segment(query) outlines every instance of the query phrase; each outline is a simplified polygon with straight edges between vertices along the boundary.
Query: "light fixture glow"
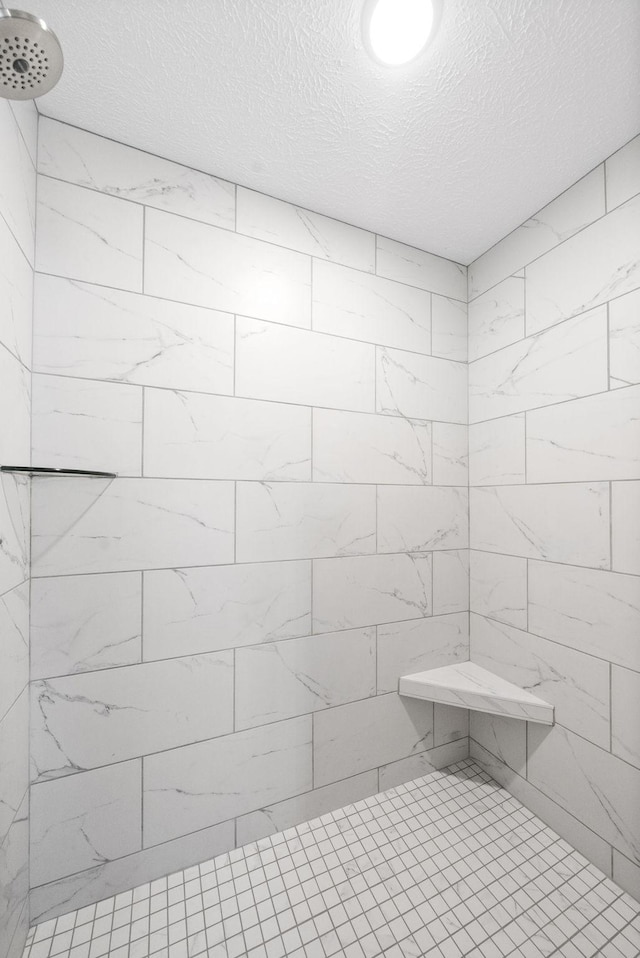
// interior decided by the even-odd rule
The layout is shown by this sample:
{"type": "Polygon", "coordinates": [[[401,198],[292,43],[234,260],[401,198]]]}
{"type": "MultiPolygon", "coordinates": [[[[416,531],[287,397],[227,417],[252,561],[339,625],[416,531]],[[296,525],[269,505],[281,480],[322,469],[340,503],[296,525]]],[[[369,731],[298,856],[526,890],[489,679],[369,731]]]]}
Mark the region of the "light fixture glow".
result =
{"type": "Polygon", "coordinates": [[[385,65],[396,66],[405,64],[416,58],[426,45],[434,33],[436,14],[433,0],[370,0],[365,7],[363,23],[365,42],[374,57],[385,65]]]}

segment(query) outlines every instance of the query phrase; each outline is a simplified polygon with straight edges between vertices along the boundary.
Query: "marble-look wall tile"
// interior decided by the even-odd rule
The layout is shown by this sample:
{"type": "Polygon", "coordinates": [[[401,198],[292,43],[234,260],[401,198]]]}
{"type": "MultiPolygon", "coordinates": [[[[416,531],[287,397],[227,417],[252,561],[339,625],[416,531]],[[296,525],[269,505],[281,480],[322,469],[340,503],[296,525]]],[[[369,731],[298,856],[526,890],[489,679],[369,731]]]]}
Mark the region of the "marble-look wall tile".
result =
{"type": "Polygon", "coordinates": [[[475,360],[522,339],[525,335],[524,314],[525,284],[524,277],[511,276],[475,299],[469,305],[469,361],[475,360]]]}
{"type": "Polygon", "coordinates": [[[616,571],[640,575],[640,481],[633,482],[615,482],[611,484],[612,494],[612,568],[616,571]]]}
{"type": "Polygon", "coordinates": [[[125,199],[230,229],[234,229],[235,189],[233,184],[169,161],[162,158],[51,119],[42,116],[39,123],[38,170],[42,174],[125,199]]]}
{"type": "Polygon", "coordinates": [[[640,671],[640,645],[637,640],[640,630],[640,577],[542,562],[529,562],[529,629],[533,632],[582,651],[601,657],[619,665],[640,671]]]}
{"type": "Polygon", "coordinates": [[[433,436],[433,483],[437,485],[468,485],[469,480],[468,433],[468,427],[464,425],[436,422],[432,424],[433,436]]]}
{"type": "Polygon", "coordinates": [[[3,174],[0,186],[0,213],[29,262],[33,263],[35,220],[35,208],[36,174],[33,162],[14,116],[9,106],[5,104],[0,112],[0,140],[2,144],[3,174]]]}
{"type": "Polygon", "coordinates": [[[378,348],[376,360],[377,411],[405,417],[463,423],[467,422],[467,364],[386,348],[378,348]]]}
{"type": "Polygon", "coordinates": [[[610,388],[615,388],[640,382],[640,289],[613,300],[609,304],[609,328],[610,388]]]}
{"type": "Polygon", "coordinates": [[[419,287],[443,296],[467,302],[467,270],[464,266],[384,237],[378,236],[377,241],[377,274],[397,281],[419,287]]]}
{"type": "Polygon", "coordinates": [[[395,555],[384,555],[318,560],[314,562],[313,587],[313,622],[315,631],[346,629],[378,623],[393,622],[430,615],[432,610],[432,558],[430,554],[425,555],[400,553],[395,555]]]}
{"type": "Polygon", "coordinates": [[[0,846],[5,842],[22,803],[29,786],[29,769],[28,740],[25,732],[29,726],[29,690],[25,686],[20,695],[10,706],[0,721],[0,767],[2,771],[0,778],[0,846]]]}
{"type": "Polygon", "coordinates": [[[468,740],[469,730],[469,710],[438,703],[434,707],[434,746],[439,747],[455,741],[468,740]]]}
{"type": "Polygon", "coordinates": [[[376,695],[375,628],[320,634],[239,649],[235,657],[235,728],[241,729],[286,719],[376,695]]]}
{"type": "Polygon", "coordinates": [[[37,274],[35,285],[34,330],[34,371],[68,376],[225,394],[233,394],[234,316],[216,311],[56,277],[37,274]]]}
{"type": "Polygon", "coordinates": [[[527,559],[517,557],[470,550],[470,607],[471,611],[522,629],[527,629],[527,559]]]}
{"type": "Polygon", "coordinates": [[[35,781],[62,776],[229,733],[233,730],[233,657],[231,651],[167,660],[35,681],[32,687],[32,774],[35,781]]]}
{"type": "Polygon", "coordinates": [[[314,730],[314,786],[322,786],[370,769],[425,751],[433,746],[433,703],[401,698],[394,694],[382,695],[319,712],[313,716],[314,730]]]}
{"type": "Polygon", "coordinates": [[[525,442],[525,413],[518,413],[513,415],[474,424],[469,427],[469,481],[471,486],[486,485],[516,484],[525,482],[526,453],[525,442]]]}
{"type": "Polygon", "coordinates": [[[468,490],[462,487],[430,487],[380,486],[378,490],[378,552],[422,551],[448,549],[463,549],[468,547],[468,490]]]}
{"type": "Polygon", "coordinates": [[[140,206],[41,175],[38,180],[38,228],[36,250],[36,266],[39,271],[134,291],[142,291],[143,237],[143,210],[140,206]]]}
{"type": "Polygon", "coordinates": [[[0,721],[14,703],[29,681],[29,583],[28,581],[0,596],[0,633],[2,640],[0,647],[0,721]]]}
{"type": "Polygon", "coordinates": [[[463,760],[468,757],[469,749],[468,739],[460,739],[380,767],[379,774],[381,792],[420,777],[428,775],[432,772],[463,760]]]}
{"type": "Polygon", "coordinates": [[[611,745],[613,753],[640,769],[640,672],[613,666],[611,672],[612,729],[611,745]]]}
{"type": "Polygon", "coordinates": [[[420,485],[431,482],[431,450],[432,424],[427,422],[388,416],[315,409],[313,413],[313,476],[316,481],[413,484],[420,485]]]}
{"type": "Polygon", "coordinates": [[[145,293],[178,301],[305,327],[310,325],[311,301],[311,261],[308,256],[244,236],[168,213],[148,209],[145,220],[145,293]]]}
{"type": "Polygon", "coordinates": [[[467,362],[467,341],[468,337],[467,320],[467,303],[432,294],[432,355],[442,358],[463,362],[467,362]]]}
{"type": "Polygon", "coordinates": [[[470,735],[473,741],[477,743],[502,763],[512,770],[522,775],[526,775],[526,742],[527,724],[521,721],[474,711],[470,716],[470,735]]]}
{"type": "Polygon", "coordinates": [[[311,410],[298,406],[166,390],[146,389],[144,406],[144,475],[158,477],[263,480],[309,480],[311,476],[311,410]]]}
{"type": "Polygon", "coordinates": [[[609,491],[607,483],[574,483],[570,484],[480,487],[470,489],[471,549],[498,552],[530,558],[603,568],[608,568],[610,559],[609,532],[609,491]]]}
{"type": "Polygon", "coordinates": [[[433,615],[469,610],[469,558],[468,549],[449,551],[434,551],[433,556],[433,615]]]}
{"type": "Polygon", "coordinates": [[[31,460],[30,432],[31,380],[30,372],[19,360],[0,343],[0,408],[7,410],[8,414],[3,416],[0,437],[0,459],[2,464],[21,465],[29,464],[31,460]]]}
{"type": "Polygon", "coordinates": [[[175,837],[273,804],[310,790],[312,786],[312,745],[311,716],[304,716],[146,757],[144,761],[144,839],[146,847],[175,837]]]}
{"type": "Polygon", "coordinates": [[[311,632],[311,563],[307,561],[291,561],[144,572],[144,652],[146,660],[160,659],[174,656],[210,652],[301,636],[311,632]]]}
{"type": "Polygon", "coordinates": [[[28,794],[26,794],[5,840],[0,846],[0,886],[2,890],[0,897],[0,949],[7,958],[20,958],[29,920],[29,843],[30,835],[28,794]]]}
{"type": "Polygon", "coordinates": [[[313,271],[313,295],[312,324],[314,330],[372,343],[397,347],[427,354],[431,352],[431,295],[426,291],[323,261],[315,261],[313,271]]]}
{"type": "Polygon", "coordinates": [[[470,420],[474,423],[603,391],[608,388],[607,360],[607,325],[606,308],[602,306],[537,335],[532,336],[469,364],[469,394],[470,420]]]}
{"type": "Polygon", "coordinates": [[[26,146],[30,157],[35,166],[37,159],[37,146],[39,119],[39,113],[36,105],[35,100],[20,101],[12,100],[8,104],[16,122],[26,146]]]}
{"type": "Polygon", "coordinates": [[[375,552],[375,488],[371,486],[343,485],[339,484],[240,482],[237,486],[237,561],[246,562],[363,554],[375,552]]]}
{"type": "Polygon", "coordinates": [[[234,488],[231,482],[149,479],[66,479],[63,485],[56,478],[33,481],[32,498],[34,531],[33,542],[33,573],[38,576],[99,572],[130,571],[142,569],[227,563],[233,560],[234,488]]]}
{"type": "Polygon", "coordinates": [[[0,343],[25,365],[30,366],[31,360],[33,289],[32,269],[26,257],[0,214],[0,343]]]}
{"type": "Polygon", "coordinates": [[[140,802],[141,798],[141,769],[139,761],[131,761],[36,785],[31,789],[31,863],[32,885],[38,885],[131,853],[141,848],[140,802]]]}
{"type": "Polygon", "coordinates": [[[2,532],[0,543],[0,595],[23,583],[29,576],[30,497],[29,493],[30,481],[26,477],[3,474],[0,478],[0,528],[2,532]]]}
{"type": "Polygon", "coordinates": [[[615,849],[613,849],[613,880],[630,895],[637,900],[640,900],[640,866],[623,855],[615,849]]]}
{"type": "Polygon", "coordinates": [[[637,136],[606,160],[605,165],[607,210],[610,211],[640,192],[640,136],[637,136]]]}
{"type": "Polygon", "coordinates": [[[468,660],[469,655],[468,617],[464,612],[378,626],[377,665],[378,693],[397,692],[399,677],[468,660]]]}
{"type": "Polygon", "coordinates": [[[140,573],[122,573],[34,579],[31,586],[31,678],[36,679],[135,664],[141,660],[141,604],[142,578],[140,573]]]}

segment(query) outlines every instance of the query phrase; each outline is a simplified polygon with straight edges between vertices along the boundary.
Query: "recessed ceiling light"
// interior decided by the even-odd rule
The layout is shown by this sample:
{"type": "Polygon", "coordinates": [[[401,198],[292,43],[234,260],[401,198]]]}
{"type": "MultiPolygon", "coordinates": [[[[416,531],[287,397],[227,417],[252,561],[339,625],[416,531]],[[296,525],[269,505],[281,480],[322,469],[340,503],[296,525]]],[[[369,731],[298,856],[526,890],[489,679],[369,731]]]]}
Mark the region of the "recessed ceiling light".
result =
{"type": "Polygon", "coordinates": [[[396,66],[403,65],[415,59],[422,51],[434,35],[436,24],[437,0],[368,0],[363,11],[363,33],[365,44],[374,58],[385,65],[396,66]]]}

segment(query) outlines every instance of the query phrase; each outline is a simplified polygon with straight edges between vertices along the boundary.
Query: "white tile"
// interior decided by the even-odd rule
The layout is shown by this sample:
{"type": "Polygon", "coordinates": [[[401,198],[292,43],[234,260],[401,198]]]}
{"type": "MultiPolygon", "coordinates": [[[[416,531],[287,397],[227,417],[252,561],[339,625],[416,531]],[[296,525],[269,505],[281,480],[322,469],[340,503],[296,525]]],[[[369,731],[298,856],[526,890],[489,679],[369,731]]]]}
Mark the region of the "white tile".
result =
{"type": "Polygon", "coordinates": [[[38,182],[38,229],[36,249],[36,264],[39,271],[133,291],[142,291],[143,239],[143,209],[139,206],[40,175],[38,182]]]}
{"type": "Polygon", "coordinates": [[[470,364],[469,371],[469,406],[472,423],[603,391],[608,388],[607,362],[607,331],[606,308],[602,306],[542,333],[530,337],[470,364]]]}
{"type": "Polygon", "coordinates": [[[433,482],[437,485],[467,485],[469,480],[468,463],[468,427],[465,425],[436,422],[432,424],[433,434],[433,482]]]}
{"type": "Polygon", "coordinates": [[[244,483],[237,483],[237,561],[244,562],[370,553],[375,551],[375,487],[368,486],[304,483],[244,483]]]}
{"type": "Polygon", "coordinates": [[[526,737],[527,727],[526,723],[509,718],[491,715],[480,712],[472,712],[470,716],[470,734],[471,738],[512,770],[525,776],[526,772],[526,737]]]}
{"type": "Polygon", "coordinates": [[[4,415],[0,437],[0,461],[6,465],[27,465],[31,462],[30,435],[31,375],[21,362],[0,343],[0,408],[10,411],[10,415],[4,415]]]}
{"type": "Polygon", "coordinates": [[[141,603],[142,581],[140,573],[123,573],[34,579],[31,585],[31,666],[33,679],[133,664],[141,660],[141,603]]]}
{"type": "Polygon", "coordinates": [[[4,474],[0,478],[0,527],[2,534],[0,545],[0,594],[3,594],[29,578],[30,503],[30,482],[27,478],[4,474]]]}
{"type": "Polygon", "coordinates": [[[434,743],[437,748],[455,741],[468,739],[469,731],[469,710],[437,703],[434,706],[434,743]]]}
{"type": "Polygon", "coordinates": [[[0,721],[0,761],[2,769],[2,776],[0,782],[0,848],[4,844],[29,785],[28,757],[29,725],[29,690],[25,686],[16,701],[7,704],[8,709],[0,721]]]}
{"type": "Polygon", "coordinates": [[[615,848],[613,851],[613,877],[614,881],[636,900],[640,900],[640,866],[619,853],[615,848]]]}
{"type": "Polygon", "coordinates": [[[363,411],[374,411],[374,347],[309,331],[296,330],[238,316],[237,323],[236,366],[236,395],[247,397],[363,411]]]}
{"type": "Polygon", "coordinates": [[[611,690],[612,712],[611,744],[613,753],[640,769],[640,672],[613,666],[611,672],[611,690]]]}
{"type": "Polygon", "coordinates": [[[377,274],[400,282],[415,286],[452,298],[467,302],[467,270],[464,266],[384,237],[378,236],[377,241],[377,274]]]}
{"type": "Polygon", "coordinates": [[[525,413],[520,413],[474,424],[469,427],[469,477],[470,485],[495,485],[524,483],[526,458],[525,443],[525,413]]]}
{"type": "Polygon", "coordinates": [[[612,568],[617,571],[640,575],[640,481],[612,483],[612,568]]]}
{"type": "Polygon", "coordinates": [[[378,692],[395,692],[398,688],[398,681],[401,676],[468,660],[469,654],[468,618],[465,613],[457,613],[378,626],[378,649],[377,658],[378,692]]]}
{"type": "Polygon", "coordinates": [[[33,376],[32,429],[32,454],[34,464],[62,468],[108,471],[130,476],[140,475],[142,462],[142,389],[134,386],[41,375],[33,376]]]}
{"type": "Polygon", "coordinates": [[[310,326],[311,298],[311,262],[308,256],[221,229],[156,210],[147,210],[145,220],[145,293],[175,300],[304,327],[310,326]]]}
{"type": "Polygon", "coordinates": [[[458,423],[467,423],[467,364],[392,349],[378,348],[376,357],[377,411],[401,416],[458,423]]]}
{"type": "Polygon", "coordinates": [[[311,410],[297,406],[165,390],[147,389],[145,395],[144,471],[147,476],[189,478],[279,480],[307,480],[311,478],[311,410]]]}
{"type": "Polygon", "coordinates": [[[222,566],[207,568],[181,569],[146,572],[144,578],[145,656],[146,660],[226,649],[306,635],[311,631],[311,562],[299,561],[222,566]]]}
{"type": "Polygon", "coordinates": [[[467,303],[432,294],[432,354],[438,357],[463,362],[467,362],[467,341],[468,337],[467,320],[467,303]]]}
{"type": "Polygon", "coordinates": [[[289,718],[376,695],[375,628],[357,630],[307,636],[237,650],[235,658],[235,704],[236,730],[289,718]]]}
{"type": "Polygon", "coordinates": [[[447,552],[437,551],[433,553],[433,615],[469,610],[469,560],[468,549],[447,552]]]}
{"type": "Polygon", "coordinates": [[[511,276],[478,297],[469,304],[469,360],[472,361],[518,341],[525,336],[524,314],[525,282],[523,277],[511,276]]]}
{"type": "Polygon", "coordinates": [[[0,880],[2,884],[3,894],[0,900],[0,946],[8,958],[20,958],[29,918],[28,900],[29,892],[29,811],[28,796],[26,794],[0,851],[0,880]]]}
{"type": "Polygon", "coordinates": [[[608,485],[604,483],[482,487],[470,489],[471,548],[481,550],[602,568],[609,567],[609,522],[608,485]]]}
{"type": "Polygon", "coordinates": [[[640,670],[640,646],[637,641],[640,628],[640,578],[603,571],[577,568],[544,562],[529,562],[529,629],[542,636],[632,669],[640,670]]]}
{"type": "Polygon", "coordinates": [[[607,209],[610,211],[640,192],[640,137],[638,135],[605,161],[607,209]]]}
{"type": "Polygon", "coordinates": [[[461,739],[429,750],[410,757],[380,767],[379,771],[380,781],[380,788],[386,790],[411,781],[416,778],[429,775],[434,771],[468,758],[469,745],[467,739],[461,739]]]}
{"type": "Polygon", "coordinates": [[[468,490],[462,487],[424,487],[380,486],[378,490],[378,552],[422,551],[445,549],[459,549],[468,547],[468,490]]]}
{"type": "Polygon", "coordinates": [[[315,481],[378,483],[425,484],[431,482],[431,423],[388,416],[353,413],[320,409],[313,411],[313,471],[315,481]]]}
{"type": "Polygon", "coordinates": [[[0,720],[29,682],[29,581],[21,585],[7,592],[0,597],[0,633],[2,637],[2,644],[0,648],[0,720]]]}
{"type": "Polygon", "coordinates": [[[233,558],[233,508],[234,492],[232,483],[200,480],[105,479],[67,478],[63,482],[55,478],[34,480],[32,492],[33,520],[33,573],[38,576],[96,572],[109,572],[230,562],[233,558]]]}
{"type": "Polygon", "coordinates": [[[312,323],[314,330],[364,341],[392,346],[427,354],[431,352],[431,298],[428,292],[331,263],[316,261],[313,270],[313,300],[312,323]]]}
{"type": "Polygon", "coordinates": [[[3,219],[0,215],[0,342],[27,366],[31,366],[32,316],[33,305],[32,300],[33,278],[31,266],[3,219]]]}
{"type": "Polygon", "coordinates": [[[312,755],[311,716],[306,716],[242,732],[144,758],[144,823],[145,847],[246,813],[308,791],[312,786],[312,755]]]}
{"type": "Polygon", "coordinates": [[[216,225],[233,229],[235,208],[233,184],[114,141],[42,116],[39,123],[38,166],[39,172],[81,186],[216,225]]]}
{"type": "Polygon", "coordinates": [[[4,104],[0,114],[0,141],[2,145],[3,174],[0,186],[0,210],[5,221],[28,260],[33,264],[35,214],[36,172],[18,124],[11,109],[8,104],[4,104]]]}
{"type": "Polygon", "coordinates": [[[231,651],[166,660],[36,681],[32,687],[32,739],[31,760],[34,780],[53,778],[85,769],[93,768],[229,733],[233,728],[233,657],[231,651]]]}
{"type": "Polygon", "coordinates": [[[141,770],[139,762],[128,762],[107,768],[103,768],[34,786],[31,793],[31,875],[33,884],[38,885],[136,851],[141,847],[140,803],[141,799],[141,770]]]}
{"type": "Polygon", "coordinates": [[[611,389],[640,382],[640,290],[636,290],[609,302],[609,344],[611,389]]]}
{"type": "Polygon", "coordinates": [[[9,102],[8,106],[13,114],[16,122],[19,128],[31,159],[35,166],[37,158],[37,141],[38,135],[39,115],[35,100],[19,101],[14,100],[9,102]]]}
{"type": "Polygon", "coordinates": [[[640,259],[637,252],[640,247],[640,196],[621,206],[527,267],[526,277],[527,289],[526,324],[528,334],[538,331],[630,291],[640,285],[640,259]]]}
{"type": "Polygon", "coordinates": [[[637,385],[527,413],[527,477],[529,482],[560,482],[585,480],[628,479],[640,479],[640,385],[637,385]]]}
{"type": "Polygon", "coordinates": [[[432,555],[415,555],[398,554],[322,560],[314,561],[313,592],[314,630],[344,629],[384,622],[393,622],[429,615],[432,609],[432,555]]]}
{"type": "Polygon", "coordinates": [[[527,627],[527,559],[517,557],[470,550],[470,607],[472,611],[523,629],[527,627]]]}
{"type": "Polygon", "coordinates": [[[234,321],[232,316],[203,308],[169,302],[151,297],[37,274],[34,321],[34,369],[39,372],[94,379],[104,379],[143,385],[190,389],[203,392],[232,394],[233,390],[234,321]]]}

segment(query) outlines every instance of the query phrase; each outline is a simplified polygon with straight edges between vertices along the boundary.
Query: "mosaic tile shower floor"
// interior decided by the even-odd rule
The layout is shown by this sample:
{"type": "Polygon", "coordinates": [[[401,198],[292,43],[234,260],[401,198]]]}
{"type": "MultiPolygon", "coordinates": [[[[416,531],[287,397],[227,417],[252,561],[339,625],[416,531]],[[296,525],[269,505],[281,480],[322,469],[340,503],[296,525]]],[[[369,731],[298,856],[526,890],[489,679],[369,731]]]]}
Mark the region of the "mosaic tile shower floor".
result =
{"type": "Polygon", "coordinates": [[[542,956],[637,958],[640,954],[640,906],[473,763],[468,760],[216,858],[32,928],[23,958],[197,958],[340,958],[387,958],[542,956]]]}

